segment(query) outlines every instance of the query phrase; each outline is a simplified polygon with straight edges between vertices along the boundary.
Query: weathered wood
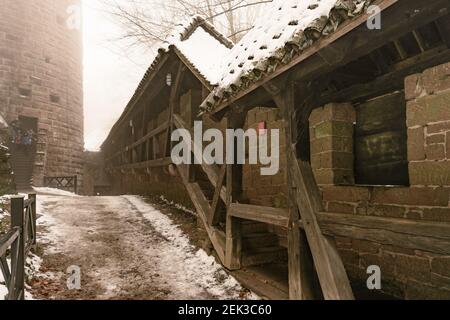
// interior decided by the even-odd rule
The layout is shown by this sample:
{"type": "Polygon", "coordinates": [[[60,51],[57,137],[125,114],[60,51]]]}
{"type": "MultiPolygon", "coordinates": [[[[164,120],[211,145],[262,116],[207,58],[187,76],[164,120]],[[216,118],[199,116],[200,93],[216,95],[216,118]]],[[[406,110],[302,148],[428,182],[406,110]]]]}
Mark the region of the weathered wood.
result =
{"type": "Polygon", "coordinates": [[[242,242],[241,225],[239,220],[231,214],[231,208],[233,204],[233,165],[227,165],[226,180],[226,190],[227,194],[226,199],[227,210],[226,223],[226,250],[225,265],[228,269],[233,270],[237,270],[241,268],[242,256],[242,242]]]}
{"type": "Polygon", "coordinates": [[[171,139],[171,135],[174,126],[173,121],[173,115],[175,111],[175,107],[177,99],[179,96],[186,68],[183,62],[180,62],[178,68],[176,77],[172,87],[169,101],[169,105],[168,126],[166,132],[166,136],[164,150],[164,156],[170,156],[171,139]]]}
{"type": "MultiPolygon", "coordinates": [[[[331,240],[327,238],[323,235],[317,220],[316,214],[322,211],[322,202],[318,188],[314,178],[311,166],[307,161],[298,161],[291,141],[290,130],[286,130],[287,151],[289,154],[288,158],[293,184],[296,188],[296,196],[294,200],[298,207],[305,230],[321,286],[324,298],[328,300],[346,299],[354,299],[353,293],[343,264],[338,253],[331,240]]],[[[289,126],[290,120],[289,116],[294,108],[295,101],[293,91],[294,87],[290,84],[284,92],[280,89],[281,93],[273,96],[274,100],[282,112],[284,119],[289,126]]]]}
{"type": "MultiPolygon", "coordinates": [[[[289,197],[289,207],[287,239],[289,280],[289,296],[291,300],[312,300],[318,298],[318,294],[315,293],[314,282],[316,278],[313,260],[309,248],[306,236],[303,230],[300,230],[299,225],[300,215],[295,200],[295,184],[294,184],[291,170],[288,170],[287,176],[289,197]]],[[[304,98],[302,106],[303,112],[307,114],[302,117],[297,117],[294,108],[286,109],[288,122],[285,129],[287,141],[288,145],[295,145],[299,138],[301,143],[309,143],[309,135],[308,141],[304,141],[304,132],[298,132],[301,131],[309,132],[308,120],[310,111],[307,110],[309,105],[305,94],[307,91],[304,85],[301,85],[299,94],[304,98]],[[300,130],[297,129],[298,124],[302,126],[300,130]],[[308,125],[308,129],[303,128],[308,125]]],[[[295,94],[292,87],[285,98],[287,104],[295,105],[295,94]]],[[[296,160],[289,151],[286,156],[288,165],[296,160]]],[[[285,81],[289,83],[289,79],[283,80],[280,81],[285,81]]],[[[303,151],[302,156],[307,156],[303,151]]]]}
{"type": "MultiPolygon", "coordinates": [[[[216,189],[219,176],[219,170],[217,166],[215,165],[209,165],[204,162],[206,161],[200,161],[202,162],[201,167],[206,174],[213,187],[216,189]]],[[[174,113],[174,122],[175,126],[179,129],[185,129],[189,130],[188,126],[186,124],[182,118],[178,115],[174,113]]],[[[226,187],[222,187],[221,194],[220,192],[221,198],[225,203],[227,201],[226,196],[226,187]]],[[[193,145],[196,142],[192,141],[191,141],[193,145]]],[[[198,159],[199,161],[204,159],[198,159]]]]}
{"type": "Polygon", "coordinates": [[[337,92],[333,92],[320,95],[315,101],[314,106],[318,107],[330,102],[359,102],[397,90],[402,90],[404,87],[404,78],[411,74],[417,73],[427,68],[449,61],[450,54],[449,50],[442,46],[429,50],[420,55],[409,58],[395,65],[390,67],[392,71],[368,83],[357,84],[341,90],[337,92]]]}
{"type": "Polygon", "coordinates": [[[289,221],[288,213],[287,210],[268,207],[259,206],[242,204],[232,203],[229,208],[229,214],[234,217],[268,224],[282,227],[287,228],[289,221]]]}
{"type": "Polygon", "coordinates": [[[224,208],[224,207],[221,203],[220,195],[222,188],[224,180],[225,180],[227,169],[226,165],[223,165],[220,172],[213,199],[212,205],[212,209],[208,218],[208,220],[209,224],[214,226],[217,225],[220,221],[220,210],[224,208]]]}
{"type": "Polygon", "coordinates": [[[160,167],[164,167],[169,165],[173,163],[171,158],[165,158],[163,159],[150,160],[148,161],[139,163],[124,165],[116,168],[114,169],[120,170],[141,169],[151,168],[160,167]]]}
{"type": "Polygon", "coordinates": [[[197,183],[191,183],[185,175],[181,167],[182,166],[177,166],[180,175],[192,202],[194,205],[207,232],[209,238],[221,262],[221,263],[225,265],[225,250],[223,240],[221,241],[220,231],[210,226],[207,221],[207,217],[208,213],[211,209],[207,199],[203,193],[200,187],[197,183]]]}
{"type": "Polygon", "coordinates": [[[11,227],[20,229],[20,237],[12,245],[11,251],[17,253],[17,255],[12,255],[11,262],[11,283],[15,285],[14,289],[10,286],[9,291],[10,298],[12,294],[20,300],[24,300],[25,278],[25,233],[29,230],[24,230],[24,196],[11,197],[11,227]]]}

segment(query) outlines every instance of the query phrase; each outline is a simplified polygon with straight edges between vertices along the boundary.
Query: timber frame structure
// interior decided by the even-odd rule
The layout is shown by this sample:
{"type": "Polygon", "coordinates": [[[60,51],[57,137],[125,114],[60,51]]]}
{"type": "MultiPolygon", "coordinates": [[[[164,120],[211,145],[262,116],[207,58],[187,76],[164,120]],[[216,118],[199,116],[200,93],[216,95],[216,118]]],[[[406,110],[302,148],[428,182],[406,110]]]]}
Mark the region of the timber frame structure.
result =
{"type": "Polygon", "coordinates": [[[450,14],[448,0],[383,0],[374,2],[382,9],[382,30],[368,30],[366,24],[369,14],[362,14],[346,21],[333,33],[317,41],[287,64],[281,66],[247,87],[207,108],[209,113],[203,116],[204,122],[210,116],[215,121],[208,124],[211,128],[245,128],[248,113],[259,107],[279,110],[285,132],[286,180],[288,195],[287,209],[255,205],[242,197],[243,165],[212,166],[208,165],[179,166],[175,169],[170,158],[170,134],[174,128],[191,130],[202,100],[206,101],[214,88],[176,48],[162,55],[143,84],[143,88],[125,112],[102,147],[110,174],[149,173],[152,168],[161,168],[175,175],[175,170],[198,214],[219,260],[241,280],[258,293],[268,298],[347,300],[356,298],[343,259],[336,245],[336,238],[346,237],[411,250],[421,250],[435,254],[450,255],[450,223],[421,221],[329,212],[324,208],[323,193],[315,175],[310,147],[310,119],[313,112],[328,104],[341,103],[360,104],[375,98],[404,90],[405,78],[450,61],[450,14]],[[269,285],[267,281],[256,282],[252,277],[264,274],[259,266],[287,259],[288,287],[269,285]],[[280,228],[287,234],[286,251],[272,250],[269,255],[258,250],[256,243],[268,243],[269,232],[260,225],[280,228]],[[142,132],[136,137],[136,127],[130,129],[127,123],[158,116],[147,105],[151,105],[155,104],[168,106],[167,119],[149,131],[144,124],[136,126],[142,132]],[[175,75],[171,88],[165,85],[167,72],[175,75]],[[256,227],[261,237],[257,242],[251,234],[256,227]],[[164,146],[162,152],[155,147],[160,136],[164,146]],[[118,140],[133,136],[134,140],[120,142],[121,147],[117,149],[118,140]],[[182,105],[185,99],[189,104],[187,117],[182,105]],[[187,92],[192,92],[186,99],[181,97],[187,92]]]}

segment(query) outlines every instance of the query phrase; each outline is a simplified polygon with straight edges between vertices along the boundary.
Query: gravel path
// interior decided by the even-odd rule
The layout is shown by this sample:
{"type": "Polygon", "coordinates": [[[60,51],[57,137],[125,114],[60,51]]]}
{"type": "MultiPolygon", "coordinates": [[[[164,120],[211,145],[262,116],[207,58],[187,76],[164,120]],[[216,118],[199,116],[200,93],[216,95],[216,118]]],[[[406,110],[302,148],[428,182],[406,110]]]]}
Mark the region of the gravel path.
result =
{"type": "Polygon", "coordinates": [[[141,299],[145,300],[160,299],[246,299],[255,297],[244,289],[217,264],[213,258],[191,244],[186,234],[166,215],[159,210],[155,209],[156,205],[150,205],[141,198],[132,196],[110,197],[80,197],[62,193],[38,195],[38,213],[42,214],[38,221],[38,237],[41,248],[39,254],[43,259],[39,277],[32,282],[31,291],[36,299],[141,299]],[[71,266],[80,266],[82,275],[81,290],[69,290],[66,285],[67,277],[67,268],[71,266]]]}

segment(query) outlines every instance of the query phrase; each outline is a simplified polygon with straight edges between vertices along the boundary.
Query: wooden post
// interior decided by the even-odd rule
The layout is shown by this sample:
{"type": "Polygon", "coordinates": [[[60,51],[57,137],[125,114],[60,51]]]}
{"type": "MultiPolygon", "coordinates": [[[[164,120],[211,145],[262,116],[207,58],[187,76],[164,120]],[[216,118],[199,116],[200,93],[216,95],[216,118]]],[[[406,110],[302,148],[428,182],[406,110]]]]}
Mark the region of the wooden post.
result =
{"type": "Polygon", "coordinates": [[[24,219],[24,196],[16,196],[11,198],[11,228],[19,228],[20,232],[20,235],[17,241],[15,241],[12,247],[12,252],[16,252],[18,249],[18,256],[16,261],[16,256],[12,255],[11,268],[12,272],[17,271],[15,275],[15,281],[16,285],[14,289],[15,291],[15,296],[20,300],[24,300],[24,290],[25,272],[24,268],[25,264],[25,240],[24,219]]]}
{"type": "Polygon", "coordinates": [[[37,197],[36,193],[32,193],[28,195],[28,198],[33,200],[31,207],[32,209],[32,220],[30,223],[32,224],[33,228],[33,244],[32,244],[35,250],[37,247],[36,227],[37,215],[36,209],[37,207],[37,197]]]}
{"type": "MultiPolygon", "coordinates": [[[[238,200],[240,196],[242,187],[242,165],[237,165],[237,154],[235,149],[235,155],[234,164],[227,164],[226,181],[227,186],[226,189],[227,193],[226,197],[227,201],[226,236],[226,247],[225,266],[231,270],[237,270],[241,268],[242,243],[241,224],[240,219],[232,217],[230,213],[230,207],[233,202],[238,200]]],[[[228,123],[227,128],[232,129],[242,128],[245,122],[246,117],[246,113],[238,114],[231,112],[227,120],[228,123]]]]}
{"type": "Polygon", "coordinates": [[[77,194],[78,192],[78,178],[75,174],[74,179],[74,193],[77,194]]]}
{"type": "MultiPolygon", "coordinates": [[[[313,175],[310,163],[304,160],[299,162],[296,153],[296,149],[292,141],[291,127],[292,125],[291,118],[295,105],[295,95],[294,84],[283,78],[283,83],[270,83],[265,86],[282,112],[283,117],[286,124],[286,139],[288,159],[289,177],[293,183],[288,185],[296,187],[290,193],[290,201],[294,202],[298,208],[312,255],[322,290],[324,298],[328,300],[353,300],[354,296],[342,261],[332,240],[324,236],[317,220],[317,214],[322,211],[322,202],[318,188],[313,175]],[[287,87],[285,82],[290,83],[287,87]]],[[[313,285],[297,284],[304,279],[309,282],[313,277],[303,277],[302,270],[307,270],[308,261],[305,267],[301,267],[302,261],[295,255],[301,247],[301,237],[291,229],[289,254],[295,254],[290,257],[291,274],[290,278],[293,282],[292,294],[298,298],[302,296],[301,291],[307,292],[313,285]],[[305,285],[305,290],[301,289],[305,285]]],[[[291,209],[291,228],[299,223],[297,215],[291,209]]]]}

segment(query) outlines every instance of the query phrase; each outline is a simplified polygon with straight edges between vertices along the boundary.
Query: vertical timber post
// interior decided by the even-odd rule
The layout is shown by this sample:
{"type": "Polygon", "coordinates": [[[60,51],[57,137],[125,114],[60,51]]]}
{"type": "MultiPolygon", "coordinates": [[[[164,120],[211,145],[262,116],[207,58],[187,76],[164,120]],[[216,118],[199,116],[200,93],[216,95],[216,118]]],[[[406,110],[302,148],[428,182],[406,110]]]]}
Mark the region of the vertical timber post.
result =
{"type": "Polygon", "coordinates": [[[36,193],[31,193],[33,194],[29,194],[28,198],[32,200],[33,200],[31,207],[32,211],[32,221],[29,222],[32,224],[33,233],[32,238],[33,236],[33,248],[36,249],[37,245],[36,228],[37,214],[36,210],[37,206],[37,197],[36,193]]]}
{"type": "MultiPolygon", "coordinates": [[[[298,208],[294,200],[295,198],[296,189],[290,168],[294,160],[291,152],[286,152],[288,168],[287,174],[289,191],[289,214],[288,237],[288,258],[289,280],[289,298],[292,300],[311,300],[316,299],[320,296],[314,291],[314,281],[316,278],[313,261],[309,251],[307,240],[303,230],[301,230],[299,224],[300,216],[298,208]]],[[[294,129],[292,125],[294,114],[295,97],[293,85],[291,83],[287,88],[283,96],[283,102],[286,106],[281,110],[285,125],[285,133],[287,148],[294,144],[293,137],[293,133],[294,129]]]]}
{"type": "MultiPolygon", "coordinates": [[[[231,270],[237,270],[241,268],[242,246],[241,221],[237,218],[233,218],[230,214],[230,206],[233,202],[238,200],[240,196],[242,187],[242,165],[237,164],[237,150],[235,145],[234,156],[234,164],[227,164],[226,181],[227,198],[226,237],[226,245],[225,266],[231,270]]],[[[231,111],[227,118],[227,129],[233,129],[242,128],[247,114],[243,113],[236,115],[235,111],[231,111]]]]}
{"type": "Polygon", "coordinates": [[[20,232],[20,235],[17,241],[15,241],[12,247],[12,252],[18,252],[17,261],[12,254],[11,268],[12,272],[16,272],[15,279],[15,288],[12,289],[16,291],[15,292],[14,296],[20,300],[24,300],[24,288],[25,274],[24,270],[25,262],[25,234],[26,230],[24,230],[24,197],[22,196],[11,197],[11,228],[19,228],[20,232]]]}
{"type": "MultiPolygon", "coordinates": [[[[280,78],[284,82],[269,83],[264,86],[280,109],[287,126],[286,135],[286,145],[288,157],[289,179],[289,186],[295,186],[290,193],[290,201],[294,201],[299,212],[307,240],[317,273],[323,295],[326,300],[353,300],[354,296],[342,261],[332,239],[324,237],[317,219],[317,214],[323,210],[321,196],[313,174],[309,159],[297,159],[296,148],[292,142],[291,129],[291,116],[295,106],[294,82],[286,86],[286,79],[280,78]]],[[[301,280],[306,280],[308,284],[304,292],[313,287],[310,281],[314,279],[313,275],[302,275],[308,268],[309,263],[303,264],[295,255],[290,257],[292,264],[290,262],[290,269],[297,274],[290,275],[291,280],[303,289],[305,284],[301,280]]],[[[301,237],[291,232],[291,245],[289,254],[296,254],[301,247],[300,241],[301,237]]],[[[292,215],[290,227],[294,228],[300,221],[295,221],[298,215],[292,215]]],[[[302,106],[301,112],[308,112],[307,106],[302,106]]],[[[292,294],[298,294],[299,290],[293,287],[292,294]]],[[[305,257],[304,254],[298,257],[305,257]]]]}

